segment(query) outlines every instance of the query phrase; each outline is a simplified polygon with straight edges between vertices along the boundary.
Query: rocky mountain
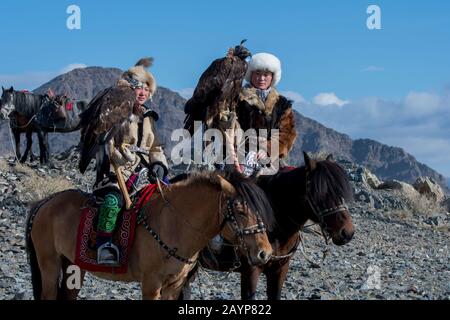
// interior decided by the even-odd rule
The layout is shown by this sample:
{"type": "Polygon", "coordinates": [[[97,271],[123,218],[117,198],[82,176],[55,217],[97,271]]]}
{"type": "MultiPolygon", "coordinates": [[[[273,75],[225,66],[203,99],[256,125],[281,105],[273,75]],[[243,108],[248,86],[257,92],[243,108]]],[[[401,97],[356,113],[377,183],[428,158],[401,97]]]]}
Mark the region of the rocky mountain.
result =
{"type": "MultiPolygon", "coordinates": [[[[425,165],[419,162],[411,155],[401,148],[391,147],[372,140],[364,139],[353,140],[348,136],[326,127],[316,121],[295,112],[296,124],[299,135],[289,160],[292,165],[300,165],[303,158],[301,155],[301,151],[332,153],[338,158],[345,159],[363,165],[383,179],[396,179],[411,183],[421,176],[428,176],[443,186],[447,187],[447,181],[442,175],[425,165]]],[[[73,70],[57,77],[33,91],[37,93],[43,93],[50,88],[58,94],[64,93],[75,99],[90,99],[100,90],[113,84],[123,72],[116,68],[89,67],[73,70]]],[[[182,128],[184,116],[183,109],[185,101],[179,94],[163,87],[159,87],[152,101],[152,106],[159,114],[161,118],[158,122],[161,138],[169,152],[175,143],[170,140],[172,130],[176,128],[182,128]]],[[[78,142],[79,136],[77,132],[69,134],[50,134],[51,151],[56,152],[64,150],[78,142]]],[[[0,137],[4,143],[0,144],[0,155],[10,152],[12,148],[7,126],[3,124],[0,129],[0,137]]]]}

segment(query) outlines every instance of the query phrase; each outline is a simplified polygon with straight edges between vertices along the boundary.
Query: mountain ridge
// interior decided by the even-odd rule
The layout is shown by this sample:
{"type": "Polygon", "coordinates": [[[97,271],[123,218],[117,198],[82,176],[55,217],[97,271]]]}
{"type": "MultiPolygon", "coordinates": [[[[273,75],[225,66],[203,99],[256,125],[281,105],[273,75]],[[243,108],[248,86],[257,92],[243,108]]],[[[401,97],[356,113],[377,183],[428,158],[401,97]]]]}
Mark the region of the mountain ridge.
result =
{"type": "MultiPolygon", "coordinates": [[[[350,160],[358,164],[363,165],[383,179],[396,179],[411,183],[421,176],[428,176],[447,188],[450,183],[445,177],[426,165],[419,162],[402,148],[389,146],[371,139],[352,139],[347,135],[330,128],[326,127],[315,120],[309,118],[294,110],[296,126],[299,135],[289,158],[289,163],[293,165],[300,165],[303,159],[302,150],[315,153],[322,152],[332,153],[337,157],[350,160]]],[[[123,71],[117,68],[95,67],[79,68],[58,76],[37,88],[32,92],[39,93],[44,93],[50,88],[57,94],[65,94],[74,99],[91,99],[97,92],[115,83],[123,71]]],[[[159,131],[160,139],[165,145],[168,155],[174,143],[170,140],[172,129],[183,127],[184,114],[183,110],[186,100],[176,92],[159,86],[150,105],[160,114],[160,119],[157,124],[159,131]]],[[[52,151],[61,151],[78,142],[79,132],[67,134],[50,134],[50,140],[52,151]]],[[[7,139],[5,129],[3,125],[0,130],[0,138],[7,139]]],[[[4,154],[7,150],[11,151],[11,145],[8,149],[4,144],[0,149],[0,155],[4,154]]]]}

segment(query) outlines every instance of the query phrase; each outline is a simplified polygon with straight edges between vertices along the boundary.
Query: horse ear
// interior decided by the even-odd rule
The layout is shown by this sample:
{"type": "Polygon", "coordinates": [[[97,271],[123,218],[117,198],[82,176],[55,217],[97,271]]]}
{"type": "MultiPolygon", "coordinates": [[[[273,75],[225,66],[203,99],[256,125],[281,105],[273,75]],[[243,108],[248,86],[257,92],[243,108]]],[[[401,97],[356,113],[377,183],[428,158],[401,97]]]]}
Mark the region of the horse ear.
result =
{"type": "Polygon", "coordinates": [[[229,195],[234,195],[236,194],[236,190],[230,182],[229,182],[221,176],[219,175],[217,175],[219,179],[222,190],[229,195]]]}
{"type": "Polygon", "coordinates": [[[334,158],[332,154],[330,154],[326,157],[326,161],[334,162],[334,158]]]}
{"type": "Polygon", "coordinates": [[[304,155],[304,162],[307,169],[308,170],[311,172],[312,171],[316,168],[316,161],[310,158],[307,152],[304,151],[303,153],[304,155]]]}
{"type": "Polygon", "coordinates": [[[13,86],[11,86],[10,89],[10,91],[14,91],[13,86]]]}

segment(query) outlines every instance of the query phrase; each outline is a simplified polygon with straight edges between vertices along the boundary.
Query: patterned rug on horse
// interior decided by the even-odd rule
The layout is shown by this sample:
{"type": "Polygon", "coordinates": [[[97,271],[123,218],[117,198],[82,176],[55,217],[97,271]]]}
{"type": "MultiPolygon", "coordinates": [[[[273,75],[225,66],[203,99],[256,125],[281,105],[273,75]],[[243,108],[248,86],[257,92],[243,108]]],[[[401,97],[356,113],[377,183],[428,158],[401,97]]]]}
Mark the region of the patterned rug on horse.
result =
{"type": "Polygon", "coordinates": [[[96,234],[96,227],[98,219],[97,208],[91,206],[87,206],[81,211],[80,222],[78,230],[77,241],[75,256],[75,264],[84,270],[94,272],[102,272],[119,274],[128,272],[128,260],[130,251],[133,243],[137,219],[139,212],[143,206],[151,197],[157,188],[157,185],[147,185],[136,194],[133,199],[133,205],[129,210],[125,210],[120,213],[117,223],[116,231],[114,233],[112,242],[119,248],[119,266],[106,266],[97,264],[96,234]]]}

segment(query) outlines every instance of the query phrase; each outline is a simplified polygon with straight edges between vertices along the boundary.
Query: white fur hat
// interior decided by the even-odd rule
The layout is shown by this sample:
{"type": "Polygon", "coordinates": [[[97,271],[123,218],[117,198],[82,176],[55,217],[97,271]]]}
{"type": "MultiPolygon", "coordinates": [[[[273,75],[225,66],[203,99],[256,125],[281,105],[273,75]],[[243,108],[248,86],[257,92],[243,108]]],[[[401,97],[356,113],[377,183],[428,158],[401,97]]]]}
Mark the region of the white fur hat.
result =
{"type": "Polygon", "coordinates": [[[273,77],[271,87],[276,87],[281,79],[281,63],[279,59],[275,56],[271,54],[267,53],[260,53],[253,55],[251,60],[248,64],[247,73],[246,71],[245,80],[249,83],[251,83],[252,72],[258,70],[269,71],[273,73],[273,77]]]}

